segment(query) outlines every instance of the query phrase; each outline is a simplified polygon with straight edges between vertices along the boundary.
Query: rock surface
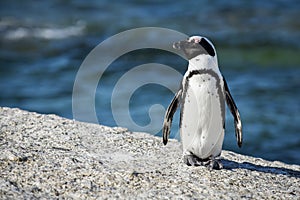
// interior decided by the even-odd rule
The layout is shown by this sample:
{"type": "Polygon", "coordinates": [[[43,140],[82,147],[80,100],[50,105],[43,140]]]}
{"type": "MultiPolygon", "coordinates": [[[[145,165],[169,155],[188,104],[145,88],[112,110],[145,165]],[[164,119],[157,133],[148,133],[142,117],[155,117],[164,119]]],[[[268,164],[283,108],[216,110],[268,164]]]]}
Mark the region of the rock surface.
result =
{"type": "Polygon", "coordinates": [[[0,108],[0,199],[26,199],[33,198],[54,199],[58,198],[77,199],[114,199],[118,198],[125,199],[157,198],[162,199],[186,198],[201,199],[300,199],[300,165],[289,165],[279,162],[272,162],[257,158],[241,155],[227,151],[222,151],[222,161],[224,169],[211,171],[204,167],[190,167],[182,163],[180,143],[175,140],[170,140],[166,147],[162,143],[162,139],[145,133],[130,132],[123,128],[113,128],[70,120],[53,115],[44,115],[11,108],[0,108]]]}

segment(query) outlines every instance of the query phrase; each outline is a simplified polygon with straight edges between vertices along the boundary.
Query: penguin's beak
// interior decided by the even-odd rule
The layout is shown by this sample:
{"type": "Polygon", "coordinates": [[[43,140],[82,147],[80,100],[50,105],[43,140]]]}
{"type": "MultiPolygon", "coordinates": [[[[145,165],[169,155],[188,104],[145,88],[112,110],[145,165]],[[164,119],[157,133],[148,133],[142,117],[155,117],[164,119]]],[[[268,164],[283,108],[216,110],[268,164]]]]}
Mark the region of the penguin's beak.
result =
{"type": "Polygon", "coordinates": [[[181,49],[182,43],[184,41],[179,41],[174,43],[173,44],[173,48],[179,50],[181,49]]]}
{"type": "Polygon", "coordinates": [[[180,41],[173,43],[173,48],[179,50],[185,49],[185,46],[189,45],[187,44],[190,43],[188,40],[182,40],[184,41],[180,41]]]}

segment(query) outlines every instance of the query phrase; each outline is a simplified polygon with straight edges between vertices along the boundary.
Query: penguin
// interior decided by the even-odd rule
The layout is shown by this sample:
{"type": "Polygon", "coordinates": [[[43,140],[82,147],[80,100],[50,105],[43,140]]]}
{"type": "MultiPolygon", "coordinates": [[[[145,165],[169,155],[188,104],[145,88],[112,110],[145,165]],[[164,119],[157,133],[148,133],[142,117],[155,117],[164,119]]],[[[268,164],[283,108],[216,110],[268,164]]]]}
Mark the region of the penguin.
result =
{"type": "Polygon", "coordinates": [[[229,108],[234,119],[236,137],[238,146],[242,147],[242,125],[239,111],[233,99],[228,86],[224,77],[219,70],[217,56],[215,48],[212,43],[206,37],[198,36],[192,36],[185,40],[173,43],[173,48],[182,51],[188,60],[188,68],[184,75],[179,89],[172,100],[165,113],[162,132],[163,132],[163,142],[166,146],[169,137],[173,116],[179,106],[180,108],[180,135],[183,151],[183,162],[190,166],[205,166],[211,169],[222,169],[223,165],[218,158],[221,154],[224,137],[225,127],[225,101],[229,108]]]}

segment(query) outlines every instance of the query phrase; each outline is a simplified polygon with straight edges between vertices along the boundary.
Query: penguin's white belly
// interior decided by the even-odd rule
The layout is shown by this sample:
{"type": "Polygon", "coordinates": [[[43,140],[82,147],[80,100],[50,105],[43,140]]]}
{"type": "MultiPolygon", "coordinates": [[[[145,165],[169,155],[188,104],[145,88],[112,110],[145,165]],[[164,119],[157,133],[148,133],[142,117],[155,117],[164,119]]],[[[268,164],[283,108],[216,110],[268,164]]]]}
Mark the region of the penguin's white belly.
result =
{"type": "Polygon", "coordinates": [[[185,95],[184,93],[181,114],[181,126],[180,130],[182,143],[184,152],[191,153],[202,159],[207,158],[211,156],[214,157],[218,156],[221,152],[224,136],[224,108],[225,104],[222,87],[219,81],[214,77],[209,74],[198,74],[191,77],[187,85],[184,89],[185,95]]]}

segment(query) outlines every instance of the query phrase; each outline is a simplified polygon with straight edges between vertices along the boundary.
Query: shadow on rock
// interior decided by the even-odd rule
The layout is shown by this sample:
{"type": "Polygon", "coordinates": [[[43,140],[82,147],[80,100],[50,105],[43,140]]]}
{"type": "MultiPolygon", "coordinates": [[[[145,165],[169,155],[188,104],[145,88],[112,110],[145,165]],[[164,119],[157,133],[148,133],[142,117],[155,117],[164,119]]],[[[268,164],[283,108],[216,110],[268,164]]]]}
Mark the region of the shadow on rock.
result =
{"type": "Polygon", "coordinates": [[[240,163],[233,161],[222,159],[222,162],[224,169],[232,170],[233,169],[246,169],[248,170],[261,172],[275,174],[279,174],[288,176],[293,177],[300,178],[300,171],[293,170],[284,168],[267,166],[263,166],[254,164],[253,163],[245,162],[240,163]]]}

